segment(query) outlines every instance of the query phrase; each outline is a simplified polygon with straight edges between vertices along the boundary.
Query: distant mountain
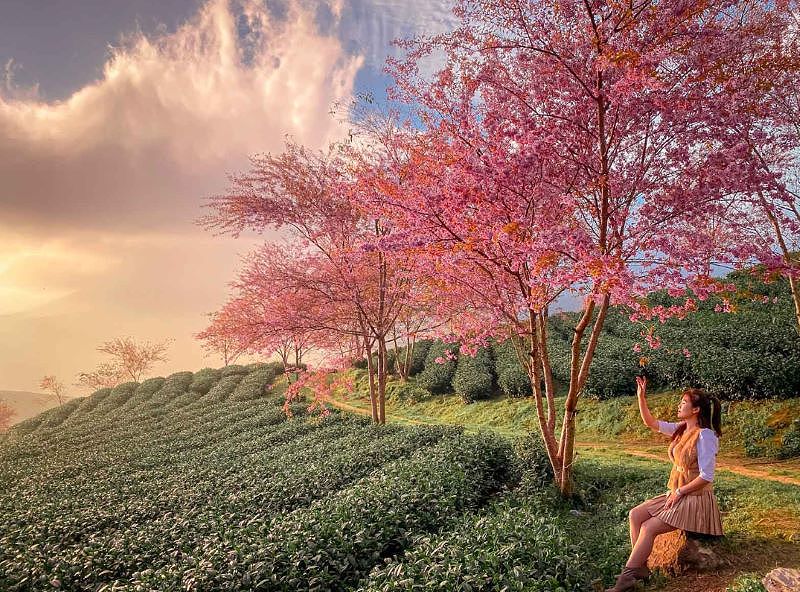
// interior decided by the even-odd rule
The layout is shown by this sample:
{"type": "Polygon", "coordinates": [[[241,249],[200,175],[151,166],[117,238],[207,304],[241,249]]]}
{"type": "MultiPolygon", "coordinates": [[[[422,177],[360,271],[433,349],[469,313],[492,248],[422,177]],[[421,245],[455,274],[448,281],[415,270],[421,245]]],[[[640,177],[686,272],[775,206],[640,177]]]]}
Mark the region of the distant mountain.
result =
{"type": "Polygon", "coordinates": [[[6,391],[0,390],[0,400],[6,403],[14,410],[15,414],[12,419],[12,425],[35,416],[53,407],[57,406],[57,400],[53,396],[43,393],[38,393],[22,391],[6,391]]]}

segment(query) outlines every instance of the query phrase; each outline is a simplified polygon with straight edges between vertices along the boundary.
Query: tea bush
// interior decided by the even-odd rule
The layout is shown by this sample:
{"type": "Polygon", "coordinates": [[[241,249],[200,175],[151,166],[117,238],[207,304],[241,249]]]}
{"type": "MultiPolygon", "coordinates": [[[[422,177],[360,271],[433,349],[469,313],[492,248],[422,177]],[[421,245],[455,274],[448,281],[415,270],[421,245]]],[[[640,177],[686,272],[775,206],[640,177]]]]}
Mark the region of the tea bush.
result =
{"type": "Polygon", "coordinates": [[[438,341],[432,344],[427,354],[424,367],[417,377],[417,384],[432,393],[437,394],[450,392],[452,388],[452,380],[455,373],[458,348],[458,344],[448,344],[438,341]],[[445,350],[449,350],[454,359],[447,359],[445,350]],[[445,359],[444,363],[437,363],[436,359],[445,359]]]}
{"type": "Polygon", "coordinates": [[[493,370],[494,365],[488,348],[480,348],[474,357],[467,355],[460,355],[456,364],[456,368],[452,380],[452,387],[455,393],[459,395],[466,404],[477,400],[490,398],[493,392],[494,375],[493,370]]]}
{"type": "Polygon", "coordinates": [[[520,362],[511,340],[506,340],[500,343],[493,343],[492,348],[495,365],[494,369],[498,387],[508,398],[524,398],[532,395],[532,385],[527,372],[520,362]]]}

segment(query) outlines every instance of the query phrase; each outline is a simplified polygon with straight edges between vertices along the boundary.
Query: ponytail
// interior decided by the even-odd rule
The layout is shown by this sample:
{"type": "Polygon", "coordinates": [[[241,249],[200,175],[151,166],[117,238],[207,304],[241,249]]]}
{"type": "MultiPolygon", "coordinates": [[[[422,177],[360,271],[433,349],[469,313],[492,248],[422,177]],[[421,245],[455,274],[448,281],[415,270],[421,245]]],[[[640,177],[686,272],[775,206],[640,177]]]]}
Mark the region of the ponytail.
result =
{"type": "Polygon", "coordinates": [[[712,409],[711,407],[711,425],[717,436],[717,437],[721,437],[722,434],[721,429],[721,403],[717,397],[713,396],[709,398],[711,398],[712,409]]]}

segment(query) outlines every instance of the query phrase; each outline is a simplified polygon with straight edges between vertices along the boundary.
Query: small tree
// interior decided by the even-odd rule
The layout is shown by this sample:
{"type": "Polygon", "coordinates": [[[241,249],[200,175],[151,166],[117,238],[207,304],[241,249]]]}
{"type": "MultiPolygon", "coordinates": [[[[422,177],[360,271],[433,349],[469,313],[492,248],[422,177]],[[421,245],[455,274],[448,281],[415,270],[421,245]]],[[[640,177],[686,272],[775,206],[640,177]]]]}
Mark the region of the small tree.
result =
{"type": "Polygon", "coordinates": [[[11,421],[13,417],[16,413],[8,404],[1,400],[0,401],[0,431],[5,431],[11,425],[11,421]]]}
{"type": "Polygon", "coordinates": [[[113,363],[103,362],[92,372],[83,372],[78,375],[76,386],[80,386],[95,390],[103,388],[112,388],[121,382],[123,375],[121,368],[113,363]]]}
{"type": "Polygon", "coordinates": [[[134,382],[139,382],[144,374],[151,369],[156,362],[166,362],[165,352],[172,341],[168,339],[157,343],[146,342],[141,344],[137,343],[130,337],[125,337],[106,342],[98,348],[98,351],[109,354],[114,359],[114,363],[119,369],[122,375],[131,378],[134,382]]]}
{"type": "Polygon", "coordinates": [[[242,340],[240,336],[232,330],[232,323],[228,316],[229,309],[223,308],[222,310],[208,314],[211,322],[207,328],[193,336],[202,342],[201,346],[208,355],[216,354],[221,356],[225,366],[233,364],[246,350],[250,343],[242,340]]]}
{"type": "Polygon", "coordinates": [[[53,396],[57,401],[60,406],[65,402],[66,396],[63,383],[57,380],[57,378],[53,375],[47,375],[42,378],[38,386],[53,396]]]}

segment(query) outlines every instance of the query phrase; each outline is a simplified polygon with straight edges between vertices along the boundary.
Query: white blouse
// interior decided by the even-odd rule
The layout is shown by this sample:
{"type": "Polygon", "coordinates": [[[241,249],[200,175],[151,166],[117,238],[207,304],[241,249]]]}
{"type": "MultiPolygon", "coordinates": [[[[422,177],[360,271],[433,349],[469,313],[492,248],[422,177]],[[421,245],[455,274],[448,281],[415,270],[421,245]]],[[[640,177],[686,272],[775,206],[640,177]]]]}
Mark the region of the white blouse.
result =
{"type": "MultiPolygon", "coordinates": [[[[709,482],[713,481],[715,465],[715,460],[719,445],[718,438],[712,429],[705,428],[701,428],[696,444],[699,472],[700,470],[700,477],[709,482]]],[[[658,420],[658,431],[666,435],[671,436],[678,427],[678,423],[669,422],[658,420]]]]}

